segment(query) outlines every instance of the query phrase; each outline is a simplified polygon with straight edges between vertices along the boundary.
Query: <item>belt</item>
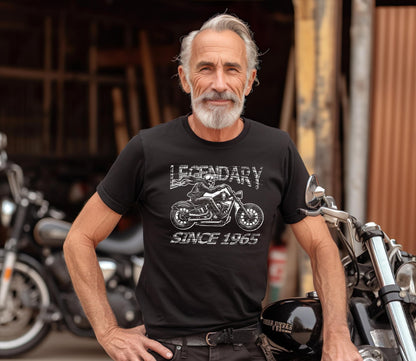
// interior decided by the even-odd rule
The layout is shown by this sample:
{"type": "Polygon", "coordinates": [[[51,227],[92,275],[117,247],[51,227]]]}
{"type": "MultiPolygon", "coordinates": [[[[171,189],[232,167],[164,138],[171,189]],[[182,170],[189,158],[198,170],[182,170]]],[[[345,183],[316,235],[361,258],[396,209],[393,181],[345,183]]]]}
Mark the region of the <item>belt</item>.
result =
{"type": "Polygon", "coordinates": [[[179,337],[163,339],[157,339],[161,342],[175,345],[186,346],[209,346],[214,347],[220,344],[241,344],[255,342],[260,334],[256,323],[255,325],[238,329],[234,329],[230,328],[201,334],[189,335],[183,337],[179,337]]]}

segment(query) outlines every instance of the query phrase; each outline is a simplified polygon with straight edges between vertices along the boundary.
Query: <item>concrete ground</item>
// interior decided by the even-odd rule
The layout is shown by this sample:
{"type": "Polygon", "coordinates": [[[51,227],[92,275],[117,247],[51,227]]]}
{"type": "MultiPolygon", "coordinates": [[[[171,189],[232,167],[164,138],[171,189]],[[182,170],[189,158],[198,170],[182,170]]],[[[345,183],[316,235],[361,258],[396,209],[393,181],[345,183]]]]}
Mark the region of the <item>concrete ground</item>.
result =
{"type": "Polygon", "coordinates": [[[12,359],[1,359],[3,360],[14,361],[18,360],[23,361],[107,361],[111,360],[95,339],[78,337],[68,332],[51,332],[43,342],[38,347],[27,353],[12,359]]]}

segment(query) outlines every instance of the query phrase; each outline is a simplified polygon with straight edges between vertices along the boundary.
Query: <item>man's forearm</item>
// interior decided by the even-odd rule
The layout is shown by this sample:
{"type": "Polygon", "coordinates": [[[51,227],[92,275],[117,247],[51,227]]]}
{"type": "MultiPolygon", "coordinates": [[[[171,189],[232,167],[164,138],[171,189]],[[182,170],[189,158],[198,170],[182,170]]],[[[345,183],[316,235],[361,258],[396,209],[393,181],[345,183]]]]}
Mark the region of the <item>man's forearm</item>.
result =
{"type": "Polygon", "coordinates": [[[95,332],[97,337],[99,337],[104,334],[110,329],[117,326],[117,322],[109,304],[107,298],[105,284],[102,273],[98,263],[93,243],[84,239],[80,235],[73,232],[69,234],[64,246],[65,259],[72,281],[74,287],[85,313],[89,320],[95,332]]]}
{"type": "Polygon", "coordinates": [[[345,277],[341,262],[340,262],[338,250],[332,239],[332,244],[328,243],[319,247],[314,251],[314,255],[311,256],[311,260],[314,278],[314,284],[319,296],[322,305],[324,325],[324,338],[326,333],[335,331],[344,332],[348,332],[347,317],[347,305],[346,294],[345,277]]]}
{"type": "Polygon", "coordinates": [[[308,217],[303,220],[291,226],[295,234],[302,246],[308,254],[310,258],[313,270],[314,284],[319,296],[322,305],[324,320],[324,331],[325,333],[333,329],[347,331],[347,305],[346,296],[345,277],[342,265],[340,260],[338,248],[332,238],[322,217],[308,217]]]}

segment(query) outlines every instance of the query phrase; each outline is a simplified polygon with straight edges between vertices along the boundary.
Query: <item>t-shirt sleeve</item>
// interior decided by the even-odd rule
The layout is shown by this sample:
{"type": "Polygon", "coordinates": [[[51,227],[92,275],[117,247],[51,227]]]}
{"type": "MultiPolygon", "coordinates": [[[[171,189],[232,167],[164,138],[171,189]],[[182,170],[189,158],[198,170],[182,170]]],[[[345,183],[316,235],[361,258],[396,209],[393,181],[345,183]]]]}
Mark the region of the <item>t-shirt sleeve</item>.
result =
{"type": "Polygon", "coordinates": [[[97,185],[97,192],[104,203],[117,213],[122,214],[126,213],[137,201],[143,184],[144,164],[144,154],[140,136],[136,135],[129,142],[119,155],[102,181],[97,185]]]}
{"type": "Polygon", "coordinates": [[[306,217],[298,212],[298,208],[307,208],[305,201],[305,191],[307,182],[309,175],[304,163],[291,139],[289,139],[286,158],[285,161],[286,183],[280,209],[282,215],[285,223],[290,224],[296,223],[306,217]]]}

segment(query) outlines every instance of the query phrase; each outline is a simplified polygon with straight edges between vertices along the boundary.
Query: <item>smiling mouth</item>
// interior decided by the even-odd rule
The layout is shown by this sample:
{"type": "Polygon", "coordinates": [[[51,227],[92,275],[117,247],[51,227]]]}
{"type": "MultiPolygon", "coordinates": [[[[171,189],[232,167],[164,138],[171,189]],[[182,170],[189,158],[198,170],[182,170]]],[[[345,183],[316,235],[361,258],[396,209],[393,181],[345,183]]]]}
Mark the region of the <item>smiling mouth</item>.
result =
{"type": "Polygon", "coordinates": [[[228,106],[234,104],[238,102],[238,97],[230,91],[222,92],[221,93],[216,91],[209,91],[197,98],[195,101],[200,102],[201,102],[207,105],[218,106],[228,106]]]}
{"type": "Polygon", "coordinates": [[[226,105],[233,101],[230,99],[206,99],[205,101],[211,104],[216,105],[226,105]]]}

